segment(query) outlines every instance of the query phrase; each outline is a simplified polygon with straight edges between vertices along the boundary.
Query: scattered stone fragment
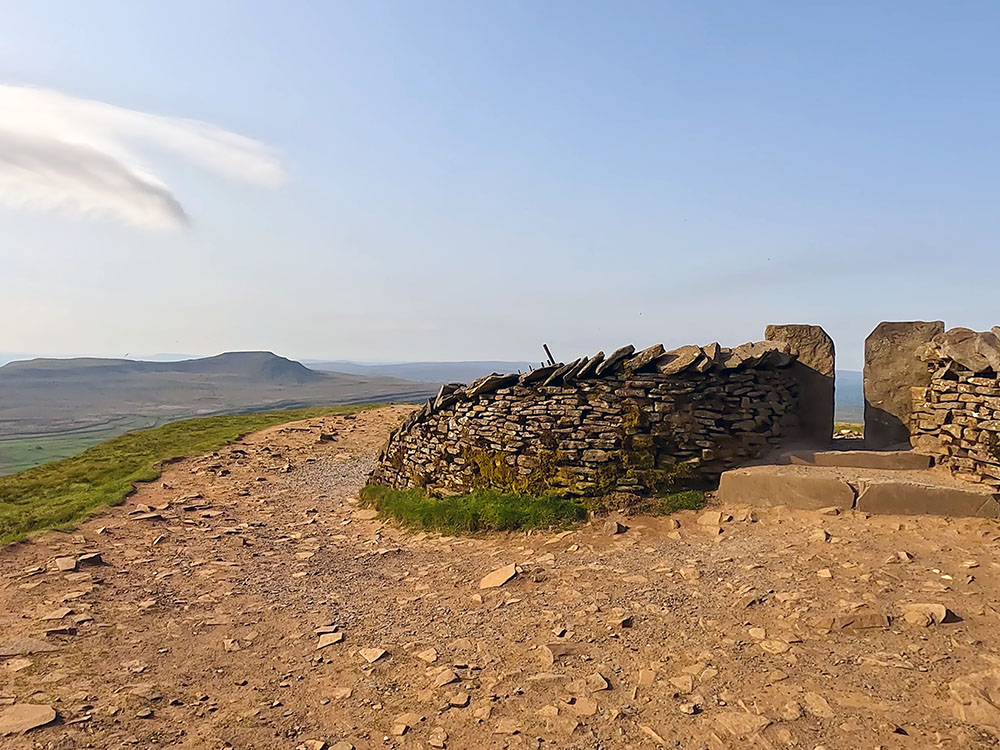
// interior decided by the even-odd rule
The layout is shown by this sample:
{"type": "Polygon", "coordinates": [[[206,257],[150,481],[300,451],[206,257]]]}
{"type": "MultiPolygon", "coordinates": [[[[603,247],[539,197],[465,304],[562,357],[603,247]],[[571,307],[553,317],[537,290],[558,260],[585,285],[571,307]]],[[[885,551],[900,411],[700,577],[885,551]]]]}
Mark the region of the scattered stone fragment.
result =
{"type": "Polygon", "coordinates": [[[781,654],[786,652],[790,649],[790,644],[783,640],[775,639],[766,639],[760,642],[761,648],[768,653],[775,655],[781,654]]]}
{"type": "Polygon", "coordinates": [[[445,748],[448,735],[444,728],[438,726],[432,728],[428,736],[427,742],[431,747],[440,748],[445,748]]]}
{"type": "Polygon", "coordinates": [[[833,579],[833,574],[829,568],[818,569],[816,575],[821,578],[828,579],[833,579]]]}
{"type": "Polygon", "coordinates": [[[986,729],[995,735],[1000,736],[1000,668],[995,668],[966,675],[953,681],[949,687],[949,693],[952,700],[955,716],[960,720],[986,729]]]}
{"type": "Polygon", "coordinates": [[[802,717],[803,714],[801,705],[795,701],[789,701],[783,705],[779,712],[782,719],[786,721],[795,721],[802,717]]]}
{"type": "Polygon", "coordinates": [[[376,662],[386,656],[387,656],[388,652],[380,648],[361,648],[358,652],[364,660],[371,664],[376,662]]]}
{"type": "Polygon", "coordinates": [[[92,553],[86,553],[79,556],[77,563],[79,567],[86,567],[103,565],[102,553],[98,552],[94,552],[92,553]]]}
{"type": "Polygon", "coordinates": [[[604,532],[606,535],[613,536],[625,533],[628,529],[628,527],[616,520],[610,519],[604,524],[604,532]]]}
{"type": "Polygon", "coordinates": [[[492,733],[500,735],[512,735],[520,733],[521,729],[518,721],[514,719],[501,719],[492,733]]]}
{"type": "Polygon", "coordinates": [[[813,715],[819,718],[831,719],[835,716],[834,712],[824,697],[814,692],[806,692],[803,697],[806,710],[813,715]]]}
{"type": "Polygon", "coordinates": [[[463,708],[468,706],[470,702],[470,694],[463,692],[459,692],[450,696],[448,700],[450,706],[458,708],[463,708]]]}
{"type": "Polygon", "coordinates": [[[582,716],[591,716],[597,713],[598,709],[598,704],[592,699],[585,697],[577,697],[570,706],[570,710],[577,715],[582,716]]]}
{"type": "Polygon", "coordinates": [[[72,608],[64,607],[49,612],[41,617],[42,620],[51,621],[60,620],[73,613],[72,608]]]}
{"type": "Polygon", "coordinates": [[[0,710],[0,736],[24,733],[30,730],[53,722],[57,715],[55,710],[47,705],[25,703],[20,705],[15,703],[0,710]]]}
{"type": "Polygon", "coordinates": [[[58,570],[62,572],[70,572],[76,570],[77,566],[77,561],[75,557],[59,557],[55,559],[55,564],[58,570]]]}
{"type": "Polygon", "coordinates": [[[694,688],[694,679],[692,675],[685,674],[670,678],[670,683],[681,693],[691,693],[694,688]]]}
{"type": "Polygon", "coordinates": [[[938,603],[914,603],[903,605],[904,619],[908,624],[924,627],[948,622],[952,622],[957,620],[953,612],[943,605],[938,603]]]}
{"type": "Polygon", "coordinates": [[[738,739],[744,739],[770,726],[771,721],[764,716],[736,710],[726,710],[716,716],[716,721],[718,725],[738,739]]]}
{"type": "Polygon", "coordinates": [[[317,650],[339,643],[343,641],[343,632],[336,632],[334,633],[327,633],[320,636],[317,646],[317,650]]]}
{"type": "Polygon", "coordinates": [[[408,712],[400,715],[394,720],[391,730],[393,735],[398,736],[402,736],[406,734],[408,730],[415,726],[424,720],[424,717],[412,712],[408,712]]]}
{"type": "Polygon", "coordinates": [[[514,563],[510,563],[493,571],[480,580],[479,589],[497,588],[503,585],[512,579],[518,574],[514,563]]]}
{"type": "Polygon", "coordinates": [[[689,566],[683,566],[678,569],[680,574],[685,580],[692,581],[700,579],[700,573],[696,568],[689,566]]]}
{"type": "Polygon", "coordinates": [[[434,663],[438,657],[437,651],[433,648],[429,648],[427,649],[416,653],[415,656],[423,661],[427,663],[434,663]]]}
{"type": "Polygon", "coordinates": [[[697,525],[717,527],[722,523],[722,513],[718,511],[713,511],[709,510],[702,513],[697,519],[697,525]]]}
{"type": "Polygon", "coordinates": [[[441,687],[461,681],[460,678],[454,670],[447,668],[445,668],[437,672],[432,682],[434,687],[441,687]]]}
{"type": "Polygon", "coordinates": [[[543,666],[551,666],[556,662],[568,656],[582,654],[582,649],[578,644],[563,642],[554,642],[539,647],[539,657],[543,666]]]}
{"type": "Polygon", "coordinates": [[[611,688],[609,681],[599,672],[594,672],[586,678],[586,683],[589,690],[594,692],[608,690],[611,688]]]}

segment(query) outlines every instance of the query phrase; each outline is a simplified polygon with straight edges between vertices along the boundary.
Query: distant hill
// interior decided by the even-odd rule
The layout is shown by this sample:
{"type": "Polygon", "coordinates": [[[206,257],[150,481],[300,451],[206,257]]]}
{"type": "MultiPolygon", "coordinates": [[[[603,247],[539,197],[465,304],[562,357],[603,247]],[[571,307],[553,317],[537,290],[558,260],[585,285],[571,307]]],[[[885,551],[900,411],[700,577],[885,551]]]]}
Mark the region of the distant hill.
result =
{"type": "Polygon", "coordinates": [[[466,383],[493,372],[501,373],[524,372],[541,364],[521,361],[466,361],[444,362],[411,362],[378,364],[360,363],[349,361],[328,361],[304,360],[310,367],[317,370],[330,371],[363,375],[375,375],[399,378],[414,381],[432,383],[459,382],[466,383]]]}
{"type": "Polygon", "coordinates": [[[267,352],[233,352],[207,358],[160,362],[91,358],[54,359],[49,358],[15,361],[0,367],[0,474],[11,467],[19,468],[32,463],[37,451],[47,456],[58,438],[61,455],[133,429],[193,416],[327,405],[389,401],[419,402],[436,393],[437,386],[369,373],[357,374],[315,371],[298,362],[267,352]]]}

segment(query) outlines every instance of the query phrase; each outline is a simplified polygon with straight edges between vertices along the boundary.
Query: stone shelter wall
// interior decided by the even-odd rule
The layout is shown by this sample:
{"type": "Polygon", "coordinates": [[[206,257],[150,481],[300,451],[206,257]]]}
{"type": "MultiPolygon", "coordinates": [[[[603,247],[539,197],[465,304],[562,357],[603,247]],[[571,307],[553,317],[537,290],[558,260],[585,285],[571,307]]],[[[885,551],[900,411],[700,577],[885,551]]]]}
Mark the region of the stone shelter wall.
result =
{"type": "Polygon", "coordinates": [[[931,373],[929,387],[912,389],[913,407],[911,426],[914,448],[934,455],[937,463],[949,468],[956,477],[1000,490],[1000,329],[994,328],[992,332],[980,333],[956,327],[934,338],[921,354],[931,373]]]}
{"type": "Polygon", "coordinates": [[[629,345],[605,357],[603,353],[521,374],[492,375],[465,386],[443,386],[440,393],[391,435],[369,482],[400,489],[418,486],[438,494],[459,493],[486,486],[521,493],[555,492],[572,496],[594,496],[617,492],[649,494],[669,488],[679,481],[714,480],[725,469],[746,463],[781,445],[797,428],[797,382],[790,366],[796,358],[787,344],[764,341],[725,350],[716,343],[705,347],[689,346],[666,352],[661,344],[637,353],[629,345]]]}

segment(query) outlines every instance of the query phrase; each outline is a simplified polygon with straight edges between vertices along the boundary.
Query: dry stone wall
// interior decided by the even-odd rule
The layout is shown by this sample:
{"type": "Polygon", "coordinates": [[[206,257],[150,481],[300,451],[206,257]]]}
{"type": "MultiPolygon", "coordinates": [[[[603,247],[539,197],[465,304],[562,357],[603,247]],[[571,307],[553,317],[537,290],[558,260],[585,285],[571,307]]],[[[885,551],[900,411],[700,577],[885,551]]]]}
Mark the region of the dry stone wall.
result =
{"type": "Polygon", "coordinates": [[[911,426],[914,448],[935,455],[938,464],[948,467],[956,477],[1000,490],[1000,328],[994,328],[992,332],[980,333],[957,327],[935,337],[922,353],[931,373],[929,387],[912,389],[913,405],[911,426]]]}
{"type": "Polygon", "coordinates": [[[717,345],[682,347],[667,353],[660,344],[637,353],[629,345],[605,357],[603,353],[523,374],[492,375],[465,386],[449,385],[392,434],[369,481],[394,488],[424,487],[437,494],[459,493],[485,487],[524,493],[555,492],[571,496],[594,496],[620,492],[651,494],[684,484],[716,479],[720,472],[758,457],[780,445],[797,428],[797,382],[790,366],[795,358],[787,344],[764,341],[727,349],[717,345]]]}

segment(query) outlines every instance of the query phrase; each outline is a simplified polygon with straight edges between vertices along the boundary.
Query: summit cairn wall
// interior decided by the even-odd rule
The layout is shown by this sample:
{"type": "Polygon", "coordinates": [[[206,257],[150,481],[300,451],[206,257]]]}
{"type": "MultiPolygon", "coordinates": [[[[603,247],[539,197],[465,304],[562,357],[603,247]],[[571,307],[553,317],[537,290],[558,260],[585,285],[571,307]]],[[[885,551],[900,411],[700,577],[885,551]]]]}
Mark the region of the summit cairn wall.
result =
{"type": "Polygon", "coordinates": [[[667,352],[661,344],[636,352],[632,346],[521,374],[491,375],[467,385],[449,384],[393,433],[381,454],[369,482],[399,489],[422,487],[435,494],[445,495],[486,488],[522,493],[553,492],[570,496],[597,496],[617,492],[652,495],[681,483],[715,481],[722,471],[751,461],[780,446],[798,427],[797,401],[798,383],[791,367],[796,358],[787,342],[760,341],[728,349],[715,344],[683,347],[667,352]]]}
{"type": "Polygon", "coordinates": [[[920,354],[929,369],[929,386],[912,388],[912,404],[911,429],[914,448],[935,455],[935,463],[949,468],[956,477],[1000,490],[1000,326],[989,332],[977,332],[964,328],[955,328],[935,336],[920,354]]]}

